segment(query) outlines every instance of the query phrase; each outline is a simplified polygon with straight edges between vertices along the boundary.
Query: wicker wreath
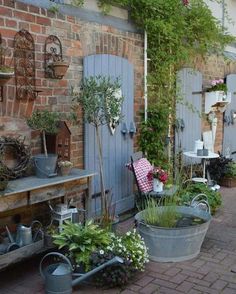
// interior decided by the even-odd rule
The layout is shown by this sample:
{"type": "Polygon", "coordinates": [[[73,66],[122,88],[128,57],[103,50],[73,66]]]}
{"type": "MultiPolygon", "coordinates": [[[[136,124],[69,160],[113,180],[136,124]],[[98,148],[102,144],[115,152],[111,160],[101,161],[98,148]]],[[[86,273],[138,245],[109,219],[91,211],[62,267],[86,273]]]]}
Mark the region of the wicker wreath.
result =
{"type": "Polygon", "coordinates": [[[25,141],[18,138],[8,137],[1,137],[0,140],[0,164],[3,168],[2,167],[3,176],[6,178],[11,179],[15,179],[22,176],[23,174],[26,170],[30,161],[31,154],[30,149],[31,148],[24,143],[24,142],[25,141]],[[4,160],[3,161],[6,146],[9,146],[13,148],[17,157],[17,163],[15,167],[13,168],[9,168],[9,167],[5,165],[4,160]]]}

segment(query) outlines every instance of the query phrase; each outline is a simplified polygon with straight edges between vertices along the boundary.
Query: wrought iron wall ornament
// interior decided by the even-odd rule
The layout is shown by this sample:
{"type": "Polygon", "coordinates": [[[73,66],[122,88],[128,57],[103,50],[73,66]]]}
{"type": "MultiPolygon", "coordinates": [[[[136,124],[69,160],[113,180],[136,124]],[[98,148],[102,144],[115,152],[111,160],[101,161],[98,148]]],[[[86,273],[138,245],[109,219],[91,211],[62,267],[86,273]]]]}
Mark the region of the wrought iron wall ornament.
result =
{"type": "Polygon", "coordinates": [[[33,38],[29,32],[23,29],[16,34],[14,40],[14,62],[15,70],[16,92],[16,98],[22,100],[28,99],[29,100],[34,100],[37,96],[35,76],[35,47],[33,38]]]}
{"type": "Polygon", "coordinates": [[[47,78],[62,79],[67,70],[69,66],[67,62],[64,62],[62,52],[62,47],[60,39],[57,36],[53,35],[49,35],[45,42],[45,46],[44,50],[45,54],[45,64],[44,62],[45,68],[45,77],[47,78]]]}

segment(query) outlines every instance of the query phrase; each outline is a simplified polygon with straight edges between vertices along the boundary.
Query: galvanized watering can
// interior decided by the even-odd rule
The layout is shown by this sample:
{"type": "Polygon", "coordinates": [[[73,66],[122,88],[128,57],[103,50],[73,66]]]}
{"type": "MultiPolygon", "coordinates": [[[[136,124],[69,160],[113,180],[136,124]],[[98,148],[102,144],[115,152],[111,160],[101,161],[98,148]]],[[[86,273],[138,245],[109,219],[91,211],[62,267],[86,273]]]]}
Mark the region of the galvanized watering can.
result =
{"type": "Polygon", "coordinates": [[[108,266],[117,263],[123,263],[123,260],[119,257],[115,257],[109,261],[88,272],[84,274],[77,274],[73,273],[73,269],[72,265],[70,261],[67,257],[60,253],[56,252],[52,252],[47,254],[42,258],[40,262],[39,269],[41,275],[45,282],[45,294],[72,294],[72,287],[76,285],[108,266]],[[55,263],[49,265],[43,269],[43,264],[45,260],[48,256],[53,256],[53,255],[61,258],[61,259],[67,263],[55,263]],[[77,278],[73,279],[73,276],[77,276],[77,278]]]}
{"type": "Polygon", "coordinates": [[[42,226],[42,224],[38,221],[36,220],[32,222],[30,226],[26,226],[22,224],[19,224],[17,228],[16,241],[16,242],[20,247],[28,245],[34,242],[36,239],[38,235],[39,231],[42,226]],[[39,227],[33,238],[32,232],[32,229],[36,223],[37,225],[38,223],[39,227]]]}

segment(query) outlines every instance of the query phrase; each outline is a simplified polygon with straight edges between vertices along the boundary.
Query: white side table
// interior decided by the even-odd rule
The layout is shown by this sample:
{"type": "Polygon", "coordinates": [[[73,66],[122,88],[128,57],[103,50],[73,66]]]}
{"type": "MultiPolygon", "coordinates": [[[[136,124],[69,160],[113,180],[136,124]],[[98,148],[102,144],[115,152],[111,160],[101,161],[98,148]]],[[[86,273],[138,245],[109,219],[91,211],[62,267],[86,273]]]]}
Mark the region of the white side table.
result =
{"type": "MultiPolygon", "coordinates": [[[[219,156],[219,154],[211,152],[208,153],[208,156],[199,156],[195,153],[192,151],[188,151],[183,153],[184,155],[185,156],[190,158],[194,158],[203,159],[203,175],[202,182],[207,182],[205,174],[206,173],[205,168],[206,170],[206,161],[209,159],[218,158],[219,156]]],[[[191,164],[191,179],[192,177],[192,162],[191,164]]],[[[199,180],[197,181],[200,181],[200,178],[198,178],[199,180]]]]}

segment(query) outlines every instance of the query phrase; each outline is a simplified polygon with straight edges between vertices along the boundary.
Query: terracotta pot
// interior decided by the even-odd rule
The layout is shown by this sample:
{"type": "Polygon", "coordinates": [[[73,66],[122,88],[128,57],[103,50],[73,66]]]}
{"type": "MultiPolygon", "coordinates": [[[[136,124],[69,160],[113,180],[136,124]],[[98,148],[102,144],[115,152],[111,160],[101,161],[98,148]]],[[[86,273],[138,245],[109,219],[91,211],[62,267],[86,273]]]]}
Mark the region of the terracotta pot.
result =
{"type": "Polygon", "coordinates": [[[229,187],[236,187],[236,178],[232,177],[223,177],[220,181],[220,185],[222,186],[229,187]]]}
{"type": "Polygon", "coordinates": [[[7,72],[9,73],[1,72],[0,70],[0,86],[4,86],[14,75],[14,72],[7,72]]]}
{"type": "Polygon", "coordinates": [[[54,74],[56,78],[62,78],[66,73],[69,67],[69,64],[67,62],[57,61],[58,62],[53,62],[51,65],[52,69],[53,67],[54,74]]]}
{"type": "Polygon", "coordinates": [[[62,176],[66,176],[70,174],[72,167],[65,167],[61,166],[60,169],[60,175],[62,176]]]}

